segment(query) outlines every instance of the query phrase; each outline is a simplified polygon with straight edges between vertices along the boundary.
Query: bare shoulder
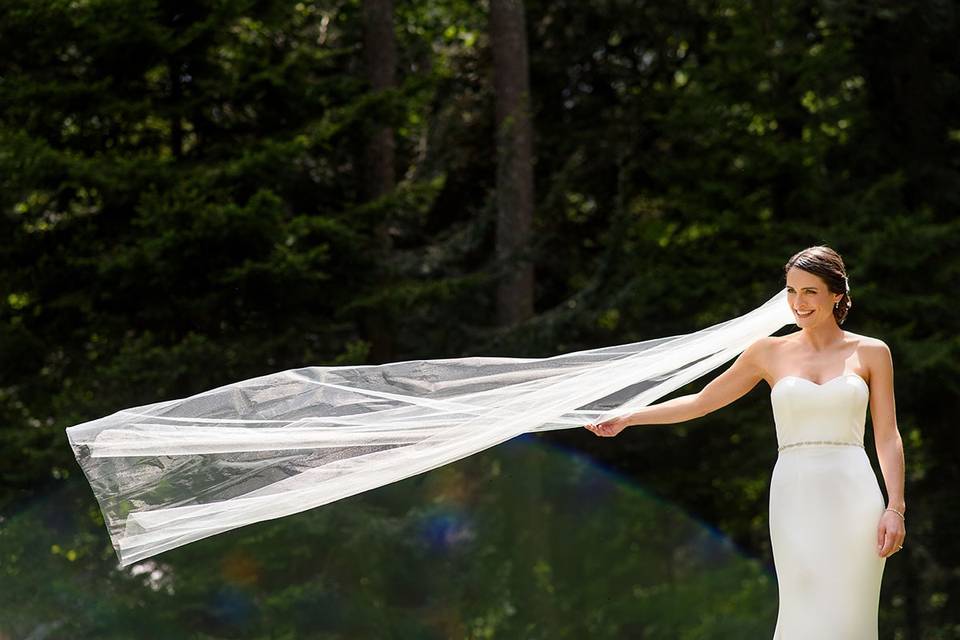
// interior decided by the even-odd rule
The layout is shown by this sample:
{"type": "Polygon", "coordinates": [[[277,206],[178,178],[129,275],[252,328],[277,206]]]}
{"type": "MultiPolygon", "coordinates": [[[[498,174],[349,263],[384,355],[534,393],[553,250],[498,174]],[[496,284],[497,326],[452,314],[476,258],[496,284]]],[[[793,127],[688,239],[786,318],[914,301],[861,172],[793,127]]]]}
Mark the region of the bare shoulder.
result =
{"type": "Polygon", "coordinates": [[[862,346],[878,349],[888,349],[887,344],[882,339],[875,337],[853,334],[859,339],[862,346]]]}
{"type": "Polygon", "coordinates": [[[744,352],[744,358],[759,371],[762,377],[767,378],[768,364],[771,360],[775,360],[777,353],[784,343],[785,337],[773,336],[764,336],[751,343],[744,352]]]}
{"type": "Polygon", "coordinates": [[[844,334],[855,345],[858,356],[867,369],[871,379],[876,375],[886,376],[892,374],[892,357],[891,352],[887,344],[879,338],[848,332],[844,334]]]}
{"type": "Polygon", "coordinates": [[[751,358],[755,358],[760,357],[770,352],[774,347],[779,338],[775,336],[764,336],[754,341],[746,348],[745,353],[749,354],[751,358]]]}
{"type": "Polygon", "coordinates": [[[757,353],[767,357],[774,356],[781,350],[795,342],[794,336],[797,334],[790,334],[783,336],[767,336],[757,341],[757,353]]]}
{"type": "Polygon", "coordinates": [[[879,354],[881,355],[889,353],[889,348],[885,342],[878,338],[854,333],[849,331],[845,331],[845,337],[854,344],[855,344],[858,350],[862,350],[863,354],[879,354]]]}

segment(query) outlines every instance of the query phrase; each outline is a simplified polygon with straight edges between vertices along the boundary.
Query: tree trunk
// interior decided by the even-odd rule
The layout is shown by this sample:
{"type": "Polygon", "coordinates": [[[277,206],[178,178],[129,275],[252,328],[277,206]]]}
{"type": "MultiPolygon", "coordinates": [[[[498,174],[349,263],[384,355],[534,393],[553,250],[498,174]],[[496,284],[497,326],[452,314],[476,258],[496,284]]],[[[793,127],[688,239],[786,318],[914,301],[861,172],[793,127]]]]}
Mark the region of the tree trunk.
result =
{"type": "MultiPolygon", "coordinates": [[[[397,60],[393,21],[393,0],[363,0],[364,42],[364,54],[367,78],[373,93],[396,87],[396,68],[397,60]]],[[[365,146],[364,160],[363,197],[369,201],[391,192],[395,186],[395,143],[393,129],[385,126],[374,129],[365,146]]],[[[365,333],[371,344],[370,362],[381,363],[393,360],[395,354],[392,319],[386,311],[372,311],[361,319],[365,333]]],[[[375,229],[376,240],[377,262],[382,275],[380,282],[389,287],[389,270],[391,246],[388,223],[384,220],[375,229]]]]}
{"type": "MultiPolygon", "coordinates": [[[[497,161],[496,191],[498,215],[497,222],[496,253],[498,270],[497,309],[498,321],[501,326],[512,325],[533,315],[534,265],[524,254],[530,247],[534,196],[532,138],[528,58],[523,0],[490,0],[490,37],[493,60],[497,161]]],[[[543,452],[532,438],[529,457],[507,516],[512,538],[510,589],[521,624],[516,630],[523,638],[547,638],[556,636],[552,624],[551,598],[543,583],[548,578],[551,562],[548,535],[542,523],[543,498],[542,494],[543,452]],[[547,568],[547,577],[541,577],[541,568],[547,568]]]]}
{"type": "Polygon", "coordinates": [[[530,245],[534,193],[529,75],[523,0],[490,0],[490,37],[492,49],[496,114],[497,176],[496,185],[498,218],[496,244],[497,263],[501,274],[498,283],[497,300],[499,325],[509,325],[528,318],[533,314],[533,297],[534,279],[533,264],[522,254],[530,245]]]}

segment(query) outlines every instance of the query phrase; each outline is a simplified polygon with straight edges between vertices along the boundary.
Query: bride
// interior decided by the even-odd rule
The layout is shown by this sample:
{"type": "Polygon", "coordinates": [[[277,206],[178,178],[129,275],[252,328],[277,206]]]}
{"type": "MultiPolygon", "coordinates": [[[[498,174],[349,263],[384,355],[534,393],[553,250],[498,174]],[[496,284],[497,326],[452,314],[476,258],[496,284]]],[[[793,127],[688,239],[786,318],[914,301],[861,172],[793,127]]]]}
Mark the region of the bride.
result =
{"type": "Polygon", "coordinates": [[[682,396],[584,427],[599,436],[610,437],[633,425],[676,423],[700,417],[734,402],[763,380],[772,388],[770,394],[779,449],[771,477],[769,504],[769,530],[779,592],[779,608],[774,640],[861,640],[878,638],[877,617],[881,580],[886,558],[902,549],[905,536],[904,460],[902,441],[896,425],[892,357],[885,342],[840,329],[852,304],[844,264],[839,254],[827,246],[814,246],[798,252],[784,265],[787,301],[799,330],[783,337],[767,336],[753,342],[728,369],[695,394],[682,396]],[[863,445],[865,414],[869,402],[876,450],[888,495],[886,505],[863,445]]]}

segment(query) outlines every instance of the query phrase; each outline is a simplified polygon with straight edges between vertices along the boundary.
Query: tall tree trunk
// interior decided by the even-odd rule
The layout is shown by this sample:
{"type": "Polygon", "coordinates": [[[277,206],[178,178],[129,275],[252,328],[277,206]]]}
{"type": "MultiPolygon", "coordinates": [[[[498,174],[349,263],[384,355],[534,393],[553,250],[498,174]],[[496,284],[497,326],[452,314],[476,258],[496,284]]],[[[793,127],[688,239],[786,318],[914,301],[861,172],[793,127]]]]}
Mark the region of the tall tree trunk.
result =
{"type": "MultiPolygon", "coordinates": [[[[393,21],[393,0],[363,0],[364,39],[364,54],[367,78],[373,93],[396,87],[396,68],[397,60],[393,21]]],[[[392,191],[395,186],[395,145],[393,128],[380,126],[373,131],[366,143],[364,157],[363,196],[365,200],[373,200],[392,191]]],[[[393,334],[392,318],[384,312],[371,312],[361,319],[367,337],[371,343],[370,360],[376,364],[393,360],[395,352],[393,334]]],[[[375,229],[378,258],[377,262],[383,276],[380,281],[389,287],[389,271],[391,243],[387,221],[383,221],[375,229]]]]}
{"type": "MultiPolygon", "coordinates": [[[[534,272],[532,262],[523,254],[530,246],[534,194],[528,57],[523,0],[490,0],[490,38],[492,50],[496,116],[497,173],[496,186],[498,215],[496,245],[497,264],[500,270],[497,293],[498,321],[500,325],[510,325],[530,317],[533,313],[534,272]]],[[[534,440],[530,447],[530,456],[506,518],[511,530],[511,568],[510,589],[524,626],[516,630],[525,638],[554,638],[550,598],[541,569],[545,567],[548,580],[551,564],[548,535],[543,526],[543,498],[542,493],[543,453],[534,440]]]]}
{"type": "Polygon", "coordinates": [[[532,263],[519,253],[529,248],[532,223],[534,191],[532,157],[532,126],[530,114],[529,72],[523,0],[490,0],[490,38],[492,48],[496,114],[497,174],[496,188],[498,215],[496,246],[497,261],[502,269],[497,291],[498,320],[501,325],[509,325],[530,317],[533,313],[534,272],[532,263]]]}

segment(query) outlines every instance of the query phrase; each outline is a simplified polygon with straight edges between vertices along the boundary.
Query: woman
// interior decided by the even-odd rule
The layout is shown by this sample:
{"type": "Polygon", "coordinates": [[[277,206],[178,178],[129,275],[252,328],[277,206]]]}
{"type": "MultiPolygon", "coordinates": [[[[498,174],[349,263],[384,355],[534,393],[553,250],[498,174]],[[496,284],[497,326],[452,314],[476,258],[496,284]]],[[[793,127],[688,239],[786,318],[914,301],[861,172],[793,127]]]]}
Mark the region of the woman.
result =
{"type": "Polygon", "coordinates": [[[794,255],[785,265],[787,301],[800,330],[784,337],[763,337],[749,346],[728,369],[695,394],[680,397],[605,421],[584,426],[599,436],[612,437],[631,425],[676,423],[705,415],[737,400],[763,379],[769,384],[779,449],[771,479],[769,503],[769,527],[779,590],[779,608],[774,640],[832,639],[843,640],[877,638],[877,615],[881,580],[886,558],[901,549],[905,536],[904,459],[901,439],[896,425],[892,360],[889,348],[883,341],[840,329],[852,304],[842,257],[827,246],[813,246],[794,255]],[[863,446],[864,415],[869,401],[876,447],[888,494],[887,507],[863,446]]]}

